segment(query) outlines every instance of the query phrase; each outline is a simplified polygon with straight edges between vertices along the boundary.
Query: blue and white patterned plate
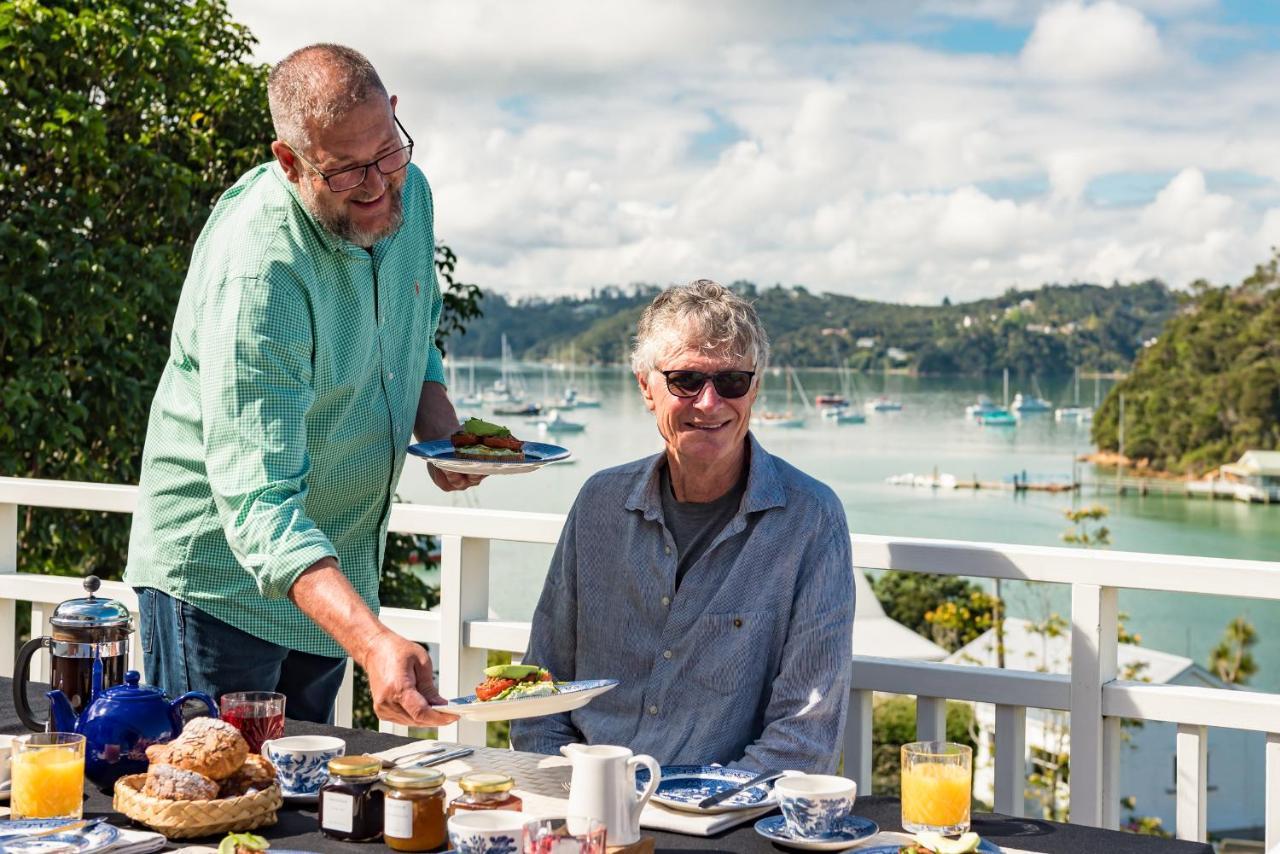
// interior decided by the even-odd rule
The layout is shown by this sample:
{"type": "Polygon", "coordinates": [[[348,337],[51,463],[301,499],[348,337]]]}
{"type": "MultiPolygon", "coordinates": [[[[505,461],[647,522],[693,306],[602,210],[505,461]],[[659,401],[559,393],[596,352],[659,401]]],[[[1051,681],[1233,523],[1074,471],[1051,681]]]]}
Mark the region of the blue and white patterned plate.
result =
{"type": "MultiPolygon", "coordinates": [[[[804,850],[827,851],[844,850],[861,840],[868,839],[879,832],[878,824],[868,819],[856,816],[848,816],[842,822],[839,831],[817,839],[807,839],[791,835],[787,830],[785,818],[779,814],[758,820],[754,826],[756,832],[773,842],[785,846],[804,850]]],[[[869,851],[878,849],[858,849],[858,854],[869,854],[869,851]]],[[[899,846],[892,846],[885,851],[892,850],[896,854],[899,846]]]]}
{"type": "MultiPolygon", "coordinates": [[[[7,840],[4,844],[6,851],[23,852],[33,854],[48,851],[72,852],[72,854],[89,854],[107,849],[115,843],[119,835],[119,829],[105,821],[89,828],[26,840],[7,840]]],[[[32,832],[69,824],[69,819],[31,819],[27,820],[0,820],[0,834],[5,834],[25,831],[32,832]]]]}
{"type": "MultiPolygon", "coordinates": [[[[672,765],[661,767],[662,779],[651,800],[677,810],[706,814],[744,810],[777,805],[778,801],[770,782],[751,787],[719,804],[706,809],[699,808],[698,804],[704,799],[748,781],[757,774],[751,771],[708,765],[672,765]]],[[[641,768],[636,771],[637,791],[643,791],[649,780],[649,770],[641,768]]]]}
{"type": "Polygon", "coordinates": [[[446,705],[433,707],[437,711],[457,715],[468,720],[483,721],[511,720],[560,713],[579,708],[590,702],[593,698],[610,690],[620,683],[615,679],[599,679],[556,683],[557,693],[543,696],[522,697],[500,700],[481,701],[473,694],[453,699],[446,705]]]}
{"type": "Polygon", "coordinates": [[[517,462],[506,462],[498,460],[469,460],[457,458],[451,443],[447,438],[409,445],[408,453],[427,459],[429,463],[443,470],[467,474],[486,475],[518,474],[533,471],[547,464],[567,459],[570,455],[568,449],[555,445],[525,440],[523,449],[524,460],[517,462]]]}
{"type": "MultiPolygon", "coordinates": [[[[857,854],[898,854],[903,844],[889,844],[887,845],[876,845],[868,847],[856,849],[857,854]]],[[[977,850],[978,854],[1002,854],[1002,850],[996,845],[988,840],[982,839],[977,850]]]]}

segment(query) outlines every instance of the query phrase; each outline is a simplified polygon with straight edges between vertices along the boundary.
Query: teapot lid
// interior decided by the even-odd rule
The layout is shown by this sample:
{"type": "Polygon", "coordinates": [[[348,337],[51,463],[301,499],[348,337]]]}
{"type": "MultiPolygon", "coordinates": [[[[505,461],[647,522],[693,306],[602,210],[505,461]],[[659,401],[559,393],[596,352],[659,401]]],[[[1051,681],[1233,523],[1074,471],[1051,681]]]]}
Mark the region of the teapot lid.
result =
{"type": "Polygon", "coordinates": [[[146,686],[140,686],[140,673],[135,670],[126,671],[124,684],[111,687],[105,690],[103,694],[111,699],[132,700],[157,698],[168,701],[162,690],[156,687],[146,686]]]}
{"type": "Polygon", "coordinates": [[[52,625],[59,628],[85,628],[123,626],[129,626],[131,619],[128,609],[118,601],[99,598],[94,595],[102,583],[95,575],[89,575],[82,581],[88,596],[65,601],[58,605],[50,620],[52,625]]]}

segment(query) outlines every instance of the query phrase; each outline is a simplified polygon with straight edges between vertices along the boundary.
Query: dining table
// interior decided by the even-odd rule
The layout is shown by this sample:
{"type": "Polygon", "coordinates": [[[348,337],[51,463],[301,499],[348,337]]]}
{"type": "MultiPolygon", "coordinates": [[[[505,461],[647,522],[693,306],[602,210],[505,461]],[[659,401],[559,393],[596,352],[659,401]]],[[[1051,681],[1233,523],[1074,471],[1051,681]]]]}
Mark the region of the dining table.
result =
{"type": "MultiPolygon", "coordinates": [[[[1039,852],[1043,854],[1214,854],[1209,844],[1142,835],[1033,818],[1016,817],[977,811],[972,818],[972,829],[1007,852],[1039,852]]],[[[390,850],[383,842],[351,843],[331,840],[320,834],[315,803],[286,802],[273,825],[253,831],[269,840],[273,849],[351,854],[379,854],[390,850]]],[[[795,850],[779,846],[756,833],[751,820],[708,836],[695,836],[664,830],[642,829],[642,834],[653,838],[656,852],[698,851],[731,854],[772,854],[795,850]]],[[[291,720],[286,720],[286,735],[319,734],[335,736],[345,740],[347,753],[383,753],[415,743],[415,739],[388,733],[291,720]]],[[[493,769],[513,768],[518,790],[521,784],[519,769],[544,765],[547,758],[499,748],[479,747],[473,755],[474,767],[493,769]]],[[[893,797],[870,795],[857,797],[853,813],[875,821],[883,831],[901,831],[899,799],[893,797]]],[[[130,819],[113,810],[111,796],[90,784],[86,785],[85,818],[104,817],[117,826],[130,827],[130,819]]],[[[13,703],[11,679],[0,678],[0,733],[18,734],[26,731],[17,716],[13,703]]],[[[217,846],[218,837],[193,840],[172,840],[165,850],[196,852],[217,846]]],[[[29,698],[33,709],[48,708],[42,686],[32,684],[29,698]]],[[[7,804],[0,801],[0,815],[6,812],[7,804]]],[[[563,768],[564,780],[568,780],[568,768],[563,768]]]]}

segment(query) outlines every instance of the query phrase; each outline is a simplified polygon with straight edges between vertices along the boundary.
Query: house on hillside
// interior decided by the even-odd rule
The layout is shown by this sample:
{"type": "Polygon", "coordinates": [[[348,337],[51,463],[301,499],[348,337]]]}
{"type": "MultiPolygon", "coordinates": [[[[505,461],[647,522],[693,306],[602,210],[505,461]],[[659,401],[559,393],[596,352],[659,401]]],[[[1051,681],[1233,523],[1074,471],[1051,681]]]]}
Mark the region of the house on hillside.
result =
{"type": "Polygon", "coordinates": [[[1244,500],[1269,502],[1280,501],[1280,451],[1249,450],[1243,454],[1237,462],[1223,465],[1219,470],[1224,480],[1235,484],[1236,497],[1244,500]]]}
{"type": "MultiPolygon", "coordinates": [[[[1208,734],[1208,829],[1210,834],[1251,837],[1262,832],[1264,818],[1264,772],[1265,736],[1261,733],[1212,728],[1208,734]]],[[[1127,730],[1120,760],[1120,793],[1136,799],[1135,815],[1159,817],[1167,831],[1176,827],[1176,724],[1149,721],[1127,730]]],[[[1007,618],[1003,623],[1006,669],[1069,674],[1071,640],[1069,628],[1054,635],[1037,631],[1026,619],[1007,618]]],[[[1118,645],[1118,666],[1122,677],[1163,685],[1231,688],[1192,659],[1151,648],[1122,643],[1118,645]]],[[[1026,716],[1027,772],[1035,770],[1057,753],[1070,753],[1070,718],[1063,712],[1028,708],[1026,716]]],[[[991,759],[994,740],[994,706],[977,703],[974,716],[979,728],[979,750],[975,758],[974,798],[993,803],[994,768],[991,759]]],[[[997,667],[995,632],[991,629],[947,658],[945,663],[989,667],[997,667]]],[[[1026,803],[1027,816],[1038,817],[1041,802],[1029,797],[1026,803]]],[[[1065,787],[1059,793],[1063,805],[1066,801],[1065,787]]]]}

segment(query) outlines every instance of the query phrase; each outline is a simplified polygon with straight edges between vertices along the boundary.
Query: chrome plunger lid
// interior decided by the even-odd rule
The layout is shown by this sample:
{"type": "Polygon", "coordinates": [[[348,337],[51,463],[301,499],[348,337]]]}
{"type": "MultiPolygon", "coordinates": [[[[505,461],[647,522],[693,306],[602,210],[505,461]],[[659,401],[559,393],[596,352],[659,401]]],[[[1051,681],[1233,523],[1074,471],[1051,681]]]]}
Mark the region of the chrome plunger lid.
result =
{"type": "Polygon", "coordinates": [[[59,604],[49,620],[54,627],[67,629],[130,626],[131,619],[128,609],[118,601],[96,597],[95,593],[99,589],[101,582],[95,575],[89,575],[83,580],[83,585],[88,595],[82,598],[68,600],[59,604]]]}

